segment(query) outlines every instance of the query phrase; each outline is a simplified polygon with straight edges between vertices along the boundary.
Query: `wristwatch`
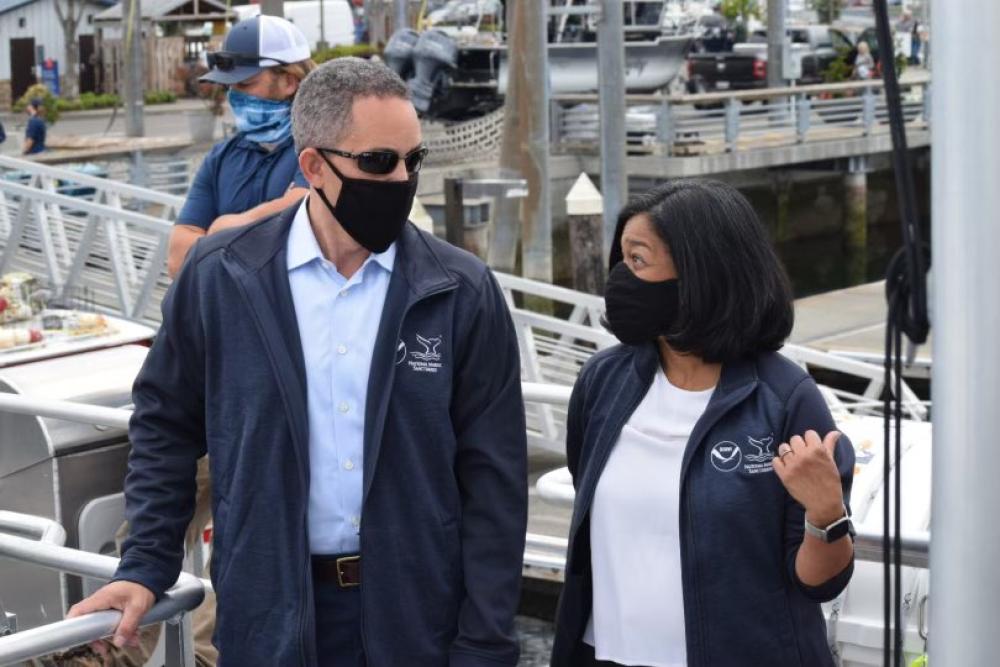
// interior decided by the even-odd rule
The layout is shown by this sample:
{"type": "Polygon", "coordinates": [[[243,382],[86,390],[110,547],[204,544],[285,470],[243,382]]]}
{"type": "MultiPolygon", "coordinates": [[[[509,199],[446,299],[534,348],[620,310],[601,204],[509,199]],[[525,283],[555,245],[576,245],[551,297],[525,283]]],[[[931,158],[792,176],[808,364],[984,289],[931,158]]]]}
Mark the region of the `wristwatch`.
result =
{"type": "Polygon", "coordinates": [[[824,528],[817,527],[810,523],[807,517],[804,521],[804,527],[806,532],[820,540],[826,543],[833,543],[846,535],[850,535],[852,539],[856,536],[856,532],[848,510],[845,505],[843,516],[824,528]]]}

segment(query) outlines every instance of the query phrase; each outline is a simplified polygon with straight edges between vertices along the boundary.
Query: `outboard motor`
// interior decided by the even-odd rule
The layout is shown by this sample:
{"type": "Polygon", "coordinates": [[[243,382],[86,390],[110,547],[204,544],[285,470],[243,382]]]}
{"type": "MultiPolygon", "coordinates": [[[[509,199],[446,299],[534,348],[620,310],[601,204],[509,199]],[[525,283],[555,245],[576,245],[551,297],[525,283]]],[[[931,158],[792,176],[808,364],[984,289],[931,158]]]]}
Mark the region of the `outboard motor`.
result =
{"type": "Polygon", "coordinates": [[[403,28],[394,32],[386,45],[383,53],[386,64],[398,74],[405,81],[412,75],[413,67],[413,50],[420,37],[419,33],[415,30],[410,28],[403,28]]]}
{"type": "Polygon", "coordinates": [[[408,83],[414,107],[420,112],[425,113],[430,109],[435,91],[442,85],[448,70],[456,68],[458,49],[456,42],[441,30],[429,30],[422,34],[413,50],[413,57],[415,68],[415,76],[408,83]]]}

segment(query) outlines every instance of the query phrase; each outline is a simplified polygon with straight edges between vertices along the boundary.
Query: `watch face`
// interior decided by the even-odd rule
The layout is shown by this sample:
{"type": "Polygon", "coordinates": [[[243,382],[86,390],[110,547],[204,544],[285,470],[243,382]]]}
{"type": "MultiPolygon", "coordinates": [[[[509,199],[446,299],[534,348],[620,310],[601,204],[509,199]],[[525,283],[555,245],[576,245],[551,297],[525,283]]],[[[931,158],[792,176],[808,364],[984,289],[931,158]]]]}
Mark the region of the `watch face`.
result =
{"type": "Polygon", "coordinates": [[[852,523],[848,517],[845,517],[826,530],[826,542],[831,543],[838,540],[848,534],[854,534],[852,523]]]}

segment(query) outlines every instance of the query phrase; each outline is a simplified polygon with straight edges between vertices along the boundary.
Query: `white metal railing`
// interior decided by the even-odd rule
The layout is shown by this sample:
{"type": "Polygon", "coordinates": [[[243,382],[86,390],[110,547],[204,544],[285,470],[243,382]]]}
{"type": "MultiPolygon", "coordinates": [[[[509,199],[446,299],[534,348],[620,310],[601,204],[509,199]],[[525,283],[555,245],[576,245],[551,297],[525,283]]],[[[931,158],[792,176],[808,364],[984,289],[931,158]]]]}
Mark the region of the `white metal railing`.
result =
{"type": "MultiPolygon", "coordinates": [[[[573,507],[575,495],[571,477],[567,468],[563,467],[544,474],[537,480],[535,488],[542,499],[555,505],[567,508],[573,507]]],[[[927,568],[930,536],[927,531],[915,531],[901,535],[902,548],[901,563],[907,566],[927,568]]],[[[855,553],[857,560],[884,563],[885,553],[883,549],[882,533],[860,528],[855,540],[855,553]]],[[[549,558],[560,546],[564,555],[568,543],[566,538],[558,538],[546,535],[528,534],[527,549],[549,558]]],[[[566,566],[564,562],[547,566],[560,568],[566,566]]]]}
{"type": "Polygon", "coordinates": [[[170,230],[184,200],[180,197],[67,169],[0,156],[0,272],[23,269],[45,281],[57,299],[67,302],[76,293],[84,289],[97,309],[133,320],[156,323],[159,318],[159,304],[169,284],[165,269],[170,230]]]}
{"type": "MultiPolygon", "coordinates": [[[[680,95],[640,94],[627,96],[626,130],[630,149],[663,155],[676,156],[727,153],[747,149],[799,144],[806,142],[849,139],[889,133],[888,108],[881,79],[790,87],[680,95]]],[[[597,144],[600,125],[596,94],[553,95],[553,144],[563,150],[594,148],[597,144]]],[[[917,76],[901,83],[903,116],[910,130],[927,130],[930,120],[930,76],[917,76]]]]}
{"type": "MultiPolygon", "coordinates": [[[[0,637],[0,665],[9,665],[91,642],[111,635],[121,619],[121,612],[109,610],[60,621],[0,637]]],[[[0,556],[29,563],[75,575],[105,579],[112,578],[118,563],[118,558],[80,551],[53,544],[0,533],[0,556]]],[[[178,624],[178,617],[200,605],[204,597],[205,589],[200,580],[183,572],[177,582],[143,618],[141,624],[148,625],[167,621],[167,667],[194,665],[190,636],[185,637],[178,624]]]]}
{"type": "MultiPolygon", "coordinates": [[[[509,306],[519,342],[523,377],[526,382],[572,386],[584,363],[597,351],[615,345],[618,341],[599,323],[605,306],[601,297],[498,272],[496,276],[509,306]]],[[[823,386],[819,387],[834,413],[880,414],[879,400],[885,387],[883,368],[873,364],[793,344],[786,344],[780,352],[805,369],[822,369],[844,374],[865,381],[864,391],[857,395],[823,386]]],[[[529,445],[560,453],[564,451],[566,408],[558,403],[531,401],[525,398],[529,445]]],[[[927,405],[903,382],[903,403],[908,418],[919,421],[927,419],[927,405]]]]}

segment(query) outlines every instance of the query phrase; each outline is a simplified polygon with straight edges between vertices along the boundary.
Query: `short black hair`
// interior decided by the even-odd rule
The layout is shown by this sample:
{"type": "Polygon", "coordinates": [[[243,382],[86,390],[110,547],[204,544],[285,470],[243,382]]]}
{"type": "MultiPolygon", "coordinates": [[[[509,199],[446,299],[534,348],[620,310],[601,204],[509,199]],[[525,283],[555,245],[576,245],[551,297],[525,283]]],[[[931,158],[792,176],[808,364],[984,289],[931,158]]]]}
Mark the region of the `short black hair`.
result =
{"type": "Polygon", "coordinates": [[[679,283],[679,313],[672,331],[665,336],[667,343],[675,350],[696,355],[708,362],[730,362],[762,352],[778,350],[791,332],[794,320],[793,298],[788,277],[756,213],[743,195],[729,184],[709,180],[674,180],[658,186],[630,200],[619,215],[609,258],[609,268],[623,260],[621,240],[625,224],[636,215],[647,214],[659,235],[667,244],[677,270],[679,283]]]}

